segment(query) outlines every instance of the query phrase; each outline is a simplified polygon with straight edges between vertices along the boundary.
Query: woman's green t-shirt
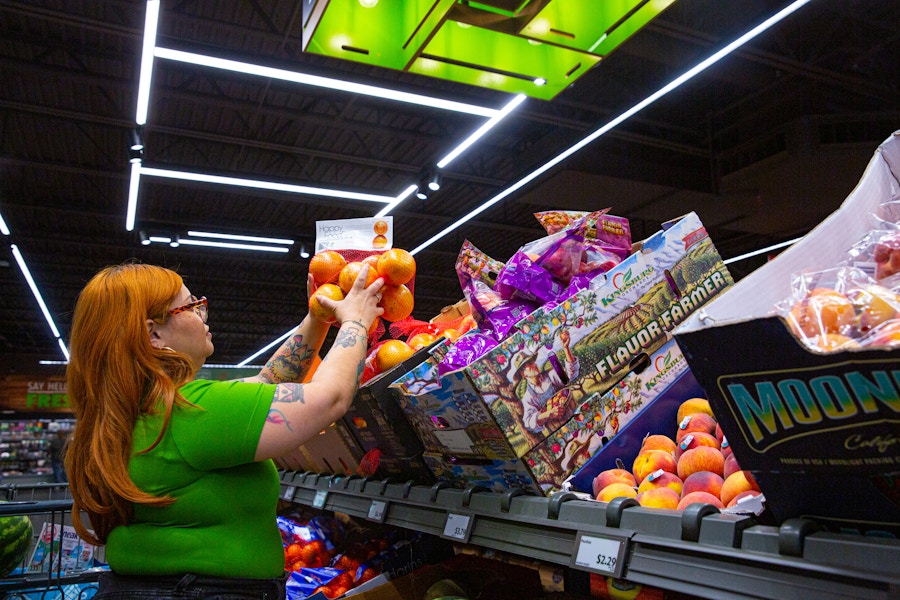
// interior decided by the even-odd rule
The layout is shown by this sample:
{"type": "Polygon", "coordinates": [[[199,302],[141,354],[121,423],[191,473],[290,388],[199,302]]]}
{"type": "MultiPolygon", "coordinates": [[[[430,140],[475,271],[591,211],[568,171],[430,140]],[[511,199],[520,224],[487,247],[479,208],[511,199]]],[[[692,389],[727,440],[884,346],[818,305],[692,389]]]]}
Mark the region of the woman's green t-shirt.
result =
{"type": "Polygon", "coordinates": [[[267,578],[282,576],[283,570],[283,548],[276,522],[276,511],[280,485],[276,468],[272,461],[253,462],[262,429],[274,395],[274,385],[197,380],[183,386],[180,391],[185,398],[199,407],[175,407],[164,437],[151,452],[139,454],[156,440],[164,419],[163,413],[142,416],[136,425],[129,474],[139,488],[154,495],[169,495],[177,500],[168,507],[134,506],[134,518],[130,524],[114,528],[107,540],[106,558],[112,570],[124,575],[174,575],[188,573],[228,577],[267,578]]]}

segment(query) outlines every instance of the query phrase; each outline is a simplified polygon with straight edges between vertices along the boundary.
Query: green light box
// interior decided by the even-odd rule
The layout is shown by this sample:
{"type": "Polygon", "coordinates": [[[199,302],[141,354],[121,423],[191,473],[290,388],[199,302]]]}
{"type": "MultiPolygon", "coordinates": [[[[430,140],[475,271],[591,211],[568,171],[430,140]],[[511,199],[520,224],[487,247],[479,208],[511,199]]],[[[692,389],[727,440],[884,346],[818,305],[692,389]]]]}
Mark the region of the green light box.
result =
{"type": "Polygon", "coordinates": [[[303,5],[303,39],[304,51],[405,71],[547,100],[551,100],[664,10],[676,0],[479,0],[306,0],[303,5]]]}

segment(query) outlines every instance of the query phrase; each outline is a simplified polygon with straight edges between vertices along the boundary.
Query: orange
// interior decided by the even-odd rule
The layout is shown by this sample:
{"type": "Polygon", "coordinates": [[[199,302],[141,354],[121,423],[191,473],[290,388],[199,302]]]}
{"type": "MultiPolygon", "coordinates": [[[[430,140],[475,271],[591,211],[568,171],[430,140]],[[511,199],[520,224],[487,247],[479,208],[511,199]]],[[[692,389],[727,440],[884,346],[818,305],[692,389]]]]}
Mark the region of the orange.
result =
{"type": "MultiPolygon", "coordinates": [[[[338,277],[338,285],[345,294],[349,292],[365,262],[354,261],[346,264],[341,270],[338,277]]],[[[365,283],[366,288],[378,278],[376,269],[370,266],[365,283]]]]}
{"type": "Polygon", "coordinates": [[[442,336],[447,338],[450,342],[454,342],[459,338],[461,334],[457,329],[451,328],[446,328],[441,334],[442,336]]]}
{"type": "Polygon", "coordinates": [[[387,233],[388,229],[388,225],[386,221],[382,220],[379,220],[374,223],[373,228],[374,233],[379,235],[383,235],[387,233]]]}
{"type": "Polygon", "coordinates": [[[375,365],[380,372],[385,371],[402,362],[413,355],[414,351],[407,343],[401,340],[386,340],[377,350],[374,359],[375,365]]]}
{"type": "Polygon", "coordinates": [[[310,260],[309,271],[313,276],[316,284],[320,285],[333,282],[337,277],[347,262],[341,254],[333,250],[326,250],[315,254],[310,260]]]}
{"type": "Polygon", "coordinates": [[[391,248],[380,255],[378,259],[377,268],[379,275],[383,277],[386,284],[393,285],[402,285],[407,283],[414,277],[416,270],[416,263],[414,258],[408,251],[398,248],[391,248]]]}
{"type": "Polygon", "coordinates": [[[437,339],[435,335],[427,332],[423,332],[414,335],[407,340],[407,342],[415,351],[431,344],[437,339]]]}
{"type": "Polygon", "coordinates": [[[381,289],[382,299],[379,305],[385,310],[381,317],[391,322],[399,321],[404,319],[411,315],[414,306],[413,293],[404,285],[386,285],[381,289]]]}
{"type": "Polygon", "coordinates": [[[373,239],[372,243],[372,247],[378,249],[383,248],[389,243],[386,237],[382,235],[376,235],[373,239]]]}
{"type": "Polygon", "coordinates": [[[339,301],[345,296],[338,285],[326,283],[319,286],[314,294],[309,300],[309,312],[311,316],[317,320],[328,323],[332,323],[336,321],[334,313],[319,302],[317,296],[324,296],[339,301]]]}

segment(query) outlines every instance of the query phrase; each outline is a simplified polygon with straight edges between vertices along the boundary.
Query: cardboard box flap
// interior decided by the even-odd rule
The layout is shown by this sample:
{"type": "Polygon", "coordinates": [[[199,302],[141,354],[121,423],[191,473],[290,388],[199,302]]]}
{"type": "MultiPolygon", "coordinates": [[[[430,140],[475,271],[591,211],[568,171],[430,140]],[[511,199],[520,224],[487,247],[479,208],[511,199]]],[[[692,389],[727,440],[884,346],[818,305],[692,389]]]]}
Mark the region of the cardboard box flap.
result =
{"type": "Polygon", "coordinates": [[[900,131],[897,131],[878,147],[858,184],[838,209],[800,240],[764,266],[741,280],[718,298],[696,312],[677,328],[675,334],[731,323],[740,322],[776,314],[775,305],[790,296],[792,276],[801,272],[811,272],[833,268],[846,259],[848,249],[871,230],[870,214],[874,213],[882,202],[900,193],[900,131]]]}

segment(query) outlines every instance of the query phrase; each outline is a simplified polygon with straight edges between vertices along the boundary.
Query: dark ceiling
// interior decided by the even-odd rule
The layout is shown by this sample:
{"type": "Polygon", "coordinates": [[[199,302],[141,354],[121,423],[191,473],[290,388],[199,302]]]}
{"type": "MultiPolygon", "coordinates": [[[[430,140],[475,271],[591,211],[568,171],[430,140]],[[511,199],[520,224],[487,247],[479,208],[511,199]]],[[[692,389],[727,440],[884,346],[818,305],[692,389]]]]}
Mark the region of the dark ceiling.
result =
{"type": "MultiPolygon", "coordinates": [[[[137,229],[200,229],[297,239],[313,236],[315,221],[373,216],[378,204],[143,178],[135,231],[125,231],[129,168],[126,142],[134,121],[145,5],[134,0],[0,0],[0,211],[13,234],[0,248],[0,374],[35,372],[37,359],[62,359],[61,352],[11,253],[10,242],[20,249],[65,340],[77,292],[99,268],[133,258],[179,269],[192,291],[210,297],[210,323],[217,350],[211,362],[236,363],[281,334],[305,315],[305,261],[296,248],[286,255],[189,247],[140,246],[137,229]]],[[[662,221],[696,210],[725,259],[803,234],[839,205],[852,189],[877,145],[900,126],[900,2],[893,0],[815,0],[706,71],[622,123],[534,181],[418,253],[415,317],[426,320],[463,296],[452,265],[465,238],[500,261],[543,233],[532,213],[557,208],[592,210],[607,207],[631,220],[635,239],[654,233],[662,221]]],[[[249,76],[156,60],[143,165],[395,195],[482,123],[482,118],[249,76]]],[[[408,200],[394,211],[395,245],[411,250],[788,4],[777,0],[680,0],[551,102],[531,99],[446,170],[444,187],[428,201],[408,200]]],[[[510,99],[508,94],[303,53],[299,1],[163,0],[158,45],[501,108],[510,99]]],[[[737,279],[761,264],[756,258],[729,266],[737,279]]]]}

